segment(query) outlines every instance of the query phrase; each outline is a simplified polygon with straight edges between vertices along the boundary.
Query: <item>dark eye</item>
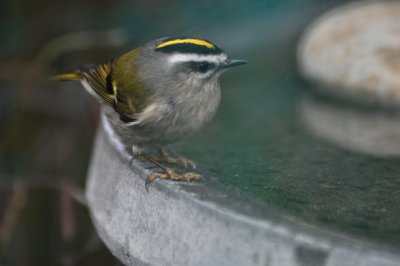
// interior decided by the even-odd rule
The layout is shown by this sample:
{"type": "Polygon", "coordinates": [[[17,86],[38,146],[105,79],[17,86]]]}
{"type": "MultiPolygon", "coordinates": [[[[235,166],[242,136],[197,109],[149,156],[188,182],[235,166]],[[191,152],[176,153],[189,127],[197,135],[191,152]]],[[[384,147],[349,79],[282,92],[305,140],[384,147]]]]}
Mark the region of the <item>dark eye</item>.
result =
{"type": "Polygon", "coordinates": [[[204,73],[211,69],[215,67],[215,64],[207,62],[192,62],[191,65],[191,67],[195,72],[204,73]]]}

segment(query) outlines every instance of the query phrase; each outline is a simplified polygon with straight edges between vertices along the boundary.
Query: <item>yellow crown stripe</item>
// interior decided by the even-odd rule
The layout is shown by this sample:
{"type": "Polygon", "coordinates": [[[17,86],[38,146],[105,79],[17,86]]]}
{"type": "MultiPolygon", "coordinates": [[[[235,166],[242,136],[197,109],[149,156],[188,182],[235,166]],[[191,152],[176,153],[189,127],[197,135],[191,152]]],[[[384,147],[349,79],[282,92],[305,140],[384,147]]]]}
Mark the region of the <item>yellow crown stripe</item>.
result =
{"type": "Polygon", "coordinates": [[[204,46],[210,49],[212,49],[216,47],[212,44],[206,41],[199,39],[177,39],[173,40],[167,41],[158,45],[157,48],[160,48],[172,45],[185,43],[189,43],[197,45],[204,46]]]}

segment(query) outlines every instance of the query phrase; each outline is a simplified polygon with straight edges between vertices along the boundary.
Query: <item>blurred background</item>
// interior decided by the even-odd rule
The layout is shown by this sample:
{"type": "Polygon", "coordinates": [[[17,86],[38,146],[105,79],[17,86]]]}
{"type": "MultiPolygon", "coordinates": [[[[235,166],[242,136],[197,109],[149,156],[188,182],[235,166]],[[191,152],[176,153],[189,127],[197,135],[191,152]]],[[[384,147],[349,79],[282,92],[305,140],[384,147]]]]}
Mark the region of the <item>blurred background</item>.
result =
{"type": "MultiPolygon", "coordinates": [[[[101,242],[95,232],[84,204],[83,189],[98,120],[98,104],[76,83],[63,83],[48,80],[48,76],[55,73],[72,70],[85,63],[101,63],[150,40],[166,36],[188,36],[203,37],[223,46],[232,57],[247,59],[250,63],[242,79],[230,80],[228,75],[222,79],[223,86],[235,84],[239,88],[223,94],[222,110],[229,110],[229,103],[241,98],[246,108],[259,104],[252,117],[262,122],[265,110],[273,112],[273,124],[278,130],[281,122],[292,125],[292,120],[285,121],[288,112],[294,112],[294,107],[280,109],[280,102],[293,105],[296,88],[290,91],[290,97],[282,92],[276,82],[292,85],[292,77],[299,85],[304,83],[297,77],[296,62],[296,46],[305,27],[322,12],[334,6],[348,1],[291,0],[287,1],[271,0],[246,1],[242,0],[223,1],[143,0],[72,0],[68,1],[54,0],[3,0],[0,12],[0,238],[0,265],[120,265],[101,242]],[[268,84],[275,84],[276,90],[270,90],[267,101],[247,98],[242,92],[250,86],[263,89],[268,84]],[[275,96],[281,100],[275,102],[275,96]]],[[[219,160],[213,165],[213,159],[201,159],[203,139],[191,152],[185,143],[177,148],[184,152],[190,154],[214,175],[225,175],[217,169],[237,169],[234,162],[219,160]]],[[[300,198],[295,198],[293,202],[283,201],[276,195],[284,193],[270,186],[268,193],[270,202],[304,212],[300,198]]],[[[216,122],[225,120],[225,128],[233,129],[235,123],[234,114],[222,111],[216,122]]],[[[285,129],[284,145],[291,146],[290,138],[297,130],[290,126],[285,129]]],[[[267,171],[271,176],[283,174],[279,169],[268,168],[255,173],[243,171],[256,176],[267,171]]],[[[226,150],[228,158],[236,158],[245,155],[226,150]]],[[[391,174],[396,173],[392,165],[399,161],[391,161],[388,167],[391,174]]],[[[216,123],[209,132],[218,132],[220,126],[216,123]]],[[[285,151],[282,158],[293,152],[285,151]]],[[[318,168],[325,162],[316,162],[318,168]]],[[[267,138],[278,135],[279,130],[267,138]]],[[[276,160],[272,154],[269,159],[276,160]]]]}

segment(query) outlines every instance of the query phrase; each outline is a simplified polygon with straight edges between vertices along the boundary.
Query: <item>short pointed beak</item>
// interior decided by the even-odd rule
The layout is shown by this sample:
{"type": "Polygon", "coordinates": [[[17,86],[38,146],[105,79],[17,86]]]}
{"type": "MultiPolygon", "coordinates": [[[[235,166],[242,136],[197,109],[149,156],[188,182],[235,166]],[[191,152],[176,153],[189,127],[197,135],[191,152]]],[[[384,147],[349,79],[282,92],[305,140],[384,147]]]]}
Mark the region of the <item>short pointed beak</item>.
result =
{"type": "Polygon", "coordinates": [[[222,68],[226,69],[227,68],[233,67],[249,63],[245,60],[229,59],[228,59],[223,63],[222,68]]]}

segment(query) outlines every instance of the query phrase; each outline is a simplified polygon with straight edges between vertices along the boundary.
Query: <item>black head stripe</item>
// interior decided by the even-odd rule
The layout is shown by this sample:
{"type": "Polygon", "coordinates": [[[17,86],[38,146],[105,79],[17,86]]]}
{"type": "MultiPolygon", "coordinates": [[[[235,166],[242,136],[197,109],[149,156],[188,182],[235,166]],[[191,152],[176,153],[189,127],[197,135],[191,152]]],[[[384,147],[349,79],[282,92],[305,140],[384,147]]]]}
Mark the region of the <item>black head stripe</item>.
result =
{"type": "Polygon", "coordinates": [[[198,39],[180,38],[170,38],[162,40],[164,41],[154,50],[166,53],[190,53],[204,55],[214,55],[224,53],[223,49],[222,49],[216,45],[204,40],[200,40],[199,39],[200,43],[194,42],[190,40],[196,40],[198,39]],[[203,42],[208,45],[201,44],[203,42]],[[164,46],[163,44],[168,44],[164,46]]]}

